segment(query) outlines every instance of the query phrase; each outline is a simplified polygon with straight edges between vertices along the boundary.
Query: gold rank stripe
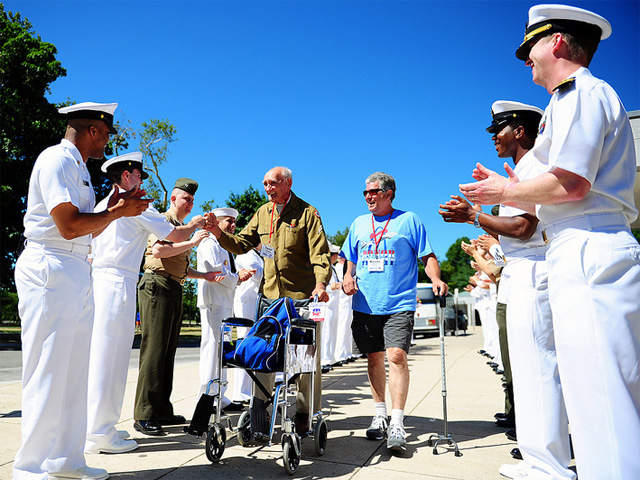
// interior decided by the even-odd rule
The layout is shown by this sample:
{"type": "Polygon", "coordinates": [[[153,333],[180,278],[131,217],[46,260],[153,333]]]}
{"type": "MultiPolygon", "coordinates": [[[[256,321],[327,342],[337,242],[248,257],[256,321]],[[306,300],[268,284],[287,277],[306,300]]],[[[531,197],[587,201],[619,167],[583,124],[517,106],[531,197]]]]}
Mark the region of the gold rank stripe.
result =
{"type": "Polygon", "coordinates": [[[552,28],[552,24],[547,24],[545,25],[540,27],[526,34],[522,43],[521,46],[523,45],[534,37],[538,34],[544,31],[548,30],[552,28]]]}

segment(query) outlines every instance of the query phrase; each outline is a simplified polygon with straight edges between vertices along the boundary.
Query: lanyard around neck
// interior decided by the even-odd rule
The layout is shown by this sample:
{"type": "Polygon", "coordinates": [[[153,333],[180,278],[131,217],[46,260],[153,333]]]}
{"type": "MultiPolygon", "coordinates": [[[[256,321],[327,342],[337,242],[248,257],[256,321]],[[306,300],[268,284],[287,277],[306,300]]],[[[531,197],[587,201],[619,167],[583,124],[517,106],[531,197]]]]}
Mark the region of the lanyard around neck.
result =
{"type": "Polygon", "coordinates": [[[374,240],[375,250],[375,255],[377,255],[378,251],[378,247],[380,243],[390,221],[394,211],[393,209],[391,213],[390,213],[385,225],[379,235],[379,240],[378,238],[378,234],[376,234],[375,227],[374,215],[372,213],[372,227],[374,240]]]}

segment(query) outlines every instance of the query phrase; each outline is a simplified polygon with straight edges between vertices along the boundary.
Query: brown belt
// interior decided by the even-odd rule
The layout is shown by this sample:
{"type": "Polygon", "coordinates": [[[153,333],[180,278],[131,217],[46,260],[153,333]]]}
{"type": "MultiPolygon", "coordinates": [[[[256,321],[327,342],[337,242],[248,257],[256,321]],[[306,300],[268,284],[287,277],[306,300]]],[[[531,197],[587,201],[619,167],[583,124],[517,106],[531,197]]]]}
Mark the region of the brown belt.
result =
{"type": "Polygon", "coordinates": [[[177,282],[182,286],[185,282],[185,278],[181,278],[170,274],[168,272],[162,271],[156,271],[148,269],[147,269],[143,272],[157,275],[162,276],[162,277],[171,279],[177,282]]]}

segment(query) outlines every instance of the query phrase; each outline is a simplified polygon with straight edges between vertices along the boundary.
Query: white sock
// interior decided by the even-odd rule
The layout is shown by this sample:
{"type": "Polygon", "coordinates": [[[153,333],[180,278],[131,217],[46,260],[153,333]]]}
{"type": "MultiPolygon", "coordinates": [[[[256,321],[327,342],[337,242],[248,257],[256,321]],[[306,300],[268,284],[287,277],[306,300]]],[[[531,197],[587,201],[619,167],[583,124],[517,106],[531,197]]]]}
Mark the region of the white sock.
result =
{"type": "Polygon", "coordinates": [[[376,416],[381,416],[385,418],[386,420],[387,416],[386,403],[384,402],[376,402],[375,405],[374,403],[375,407],[376,416]]]}
{"type": "Polygon", "coordinates": [[[391,414],[391,424],[396,424],[403,425],[404,414],[404,410],[402,409],[392,409],[391,414]]]}

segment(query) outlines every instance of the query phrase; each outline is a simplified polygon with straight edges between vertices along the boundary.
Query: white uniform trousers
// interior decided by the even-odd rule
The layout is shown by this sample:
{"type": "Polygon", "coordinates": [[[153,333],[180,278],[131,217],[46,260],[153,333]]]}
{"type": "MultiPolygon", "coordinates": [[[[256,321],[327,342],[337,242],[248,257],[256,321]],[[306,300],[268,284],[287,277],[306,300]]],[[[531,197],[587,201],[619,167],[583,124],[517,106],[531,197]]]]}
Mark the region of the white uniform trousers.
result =
{"type": "Polygon", "coordinates": [[[120,418],[125,390],[130,357],[135,329],[137,275],[123,274],[111,268],[93,268],[92,275],[94,306],[95,310],[89,367],[87,440],[98,442],[114,442],[118,440],[118,434],[115,427],[120,418]]]}
{"type": "MultiPolygon", "coordinates": [[[[231,389],[231,400],[235,402],[241,402],[250,400],[252,393],[252,385],[253,383],[251,379],[244,369],[240,368],[233,368],[232,370],[231,389]]],[[[237,339],[244,338],[250,329],[247,327],[236,327],[237,331],[237,339]]]]}
{"type": "Polygon", "coordinates": [[[541,255],[528,258],[510,258],[502,273],[502,277],[507,279],[510,287],[507,303],[507,331],[514,392],[514,402],[517,410],[516,423],[518,446],[525,462],[539,473],[535,478],[560,479],[575,479],[575,473],[567,468],[570,461],[568,422],[557,365],[552,318],[548,295],[547,270],[543,250],[541,255]]]}
{"type": "Polygon", "coordinates": [[[325,314],[325,319],[322,328],[322,344],[321,349],[322,365],[330,365],[337,362],[336,353],[339,317],[337,292],[331,292],[329,301],[326,303],[325,314]]]}
{"type": "Polygon", "coordinates": [[[87,379],[90,340],[93,317],[93,303],[91,292],[90,266],[86,259],[87,252],[71,252],[29,244],[16,263],[15,275],[22,329],[22,441],[14,461],[14,480],[45,479],[48,473],[68,471],[85,467],[84,449],[87,417],[87,379]]]}
{"type": "Polygon", "coordinates": [[[346,360],[352,357],[352,333],[351,326],[353,317],[352,302],[352,297],[340,292],[338,299],[338,315],[339,321],[338,325],[336,354],[337,360],[342,361],[346,360]]]}
{"type": "Polygon", "coordinates": [[[494,298],[488,296],[480,302],[480,305],[476,304],[476,307],[480,313],[484,343],[483,349],[491,355],[496,363],[501,363],[497,322],[496,317],[496,302],[494,298]]]}
{"type": "Polygon", "coordinates": [[[610,479],[625,480],[638,480],[640,474],[640,247],[626,227],[590,230],[566,229],[552,238],[547,255],[549,274],[549,291],[554,327],[558,364],[572,436],[577,468],[580,480],[610,479]]]}
{"type": "MultiPolygon", "coordinates": [[[[219,350],[221,335],[220,327],[223,319],[232,316],[232,308],[210,305],[206,307],[200,307],[201,329],[201,340],[199,370],[201,387],[200,388],[200,393],[205,393],[208,381],[218,378],[219,350]]],[[[218,393],[218,384],[215,383],[210,386],[209,394],[213,395],[218,393]]],[[[222,368],[220,381],[226,382],[226,368],[222,368]]],[[[226,387],[223,387],[222,394],[224,395],[226,387]]]]}

